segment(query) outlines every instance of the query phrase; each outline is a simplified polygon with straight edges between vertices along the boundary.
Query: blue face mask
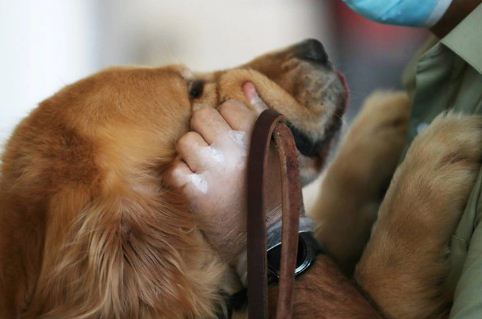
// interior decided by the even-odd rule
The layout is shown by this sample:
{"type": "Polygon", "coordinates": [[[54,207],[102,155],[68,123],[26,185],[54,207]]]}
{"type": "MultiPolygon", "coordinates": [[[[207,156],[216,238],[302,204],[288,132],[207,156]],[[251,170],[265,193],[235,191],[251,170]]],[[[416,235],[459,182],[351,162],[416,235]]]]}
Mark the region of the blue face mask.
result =
{"type": "Polygon", "coordinates": [[[343,0],[352,10],[372,20],[387,24],[409,26],[430,27],[436,24],[445,13],[453,0],[343,0]]]}

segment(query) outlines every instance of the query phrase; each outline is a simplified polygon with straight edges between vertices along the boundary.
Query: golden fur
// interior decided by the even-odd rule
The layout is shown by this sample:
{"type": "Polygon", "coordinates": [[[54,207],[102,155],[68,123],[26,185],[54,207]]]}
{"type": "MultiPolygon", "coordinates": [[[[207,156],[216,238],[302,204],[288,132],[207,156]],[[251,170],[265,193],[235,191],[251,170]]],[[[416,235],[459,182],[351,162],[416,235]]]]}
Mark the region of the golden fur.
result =
{"type": "Polygon", "coordinates": [[[444,318],[448,316],[454,291],[447,291],[444,284],[450,266],[447,262],[448,244],[467,202],[471,190],[479,171],[482,157],[482,118],[477,116],[472,117],[454,114],[443,114],[438,116],[426,130],[415,139],[406,156],[404,161],[398,168],[379,211],[379,217],[375,225],[369,242],[357,267],[356,276],[358,281],[390,318],[444,318]]]}
{"type": "Polygon", "coordinates": [[[325,244],[337,262],[349,275],[360,257],[369,236],[371,227],[377,215],[378,207],[394,171],[405,142],[406,128],[408,123],[410,111],[408,98],[405,94],[398,92],[377,92],[367,99],[361,111],[351,125],[349,130],[343,139],[342,144],[326,173],[321,187],[321,191],[312,209],[313,215],[317,225],[316,234],[318,239],[325,244]],[[341,235],[350,237],[340,241],[341,235]]]}
{"type": "MultiPolygon", "coordinates": [[[[239,285],[229,265],[223,262],[201,235],[207,225],[190,214],[183,196],[163,184],[163,174],[175,157],[175,142],[188,131],[192,109],[202,105],[216,107],[228,98],[246,101],[241,89],[243,82],[252,81],[267,104],[284,114],[293,126],[315,141],[324,139],[339,127],[346,96],[342,81],[330,67],[317,65],[298,59],[292,47],[260,58],[238,68],[206,74],[192,74],[182,66],[154,68],[111,68],[68,86],[44,102],[19,124],[6,146],[2,161],[0,185],[0,318],[212,318],[224,305],[222,293],[233,293],[239,285]],[[188,92],[193,80],[204,80],[202,97],[191,99],[188,92]]],[[[367,247],[363,252],[385,190],[398,162],[403,147],[409,113],[408,98],[401,93],[379,93],[369,99],[328,170],[312,215],[318,223],[317,235],[346,273],[350,274],[361,255],[354,277],[389,318],[427,318],[445,314],[450,297],[439,285],[445,274],[443,251],[463,206],[481,156],[480,118],[442,116],[417,139],[392,181],[367,247]]],[[[296,282],[295,313],[297,318],[323,318],[325,307],[331,306],[335,312],[345,302],[334,287],[324,286],[320,268],[316,268],[296,282]]],[[[331,138],[318,156],[310,158],[300,155],[301,177],[305,183],[313,179],[322,167],[331,138]]],[[[339,311],[340,318],[356,318],[360,311],[339,311]]]]}
{"type": "Polygon", "coordinates": [[[463,211],[479,169],[482,158],[482,117],[451,114],[440,114],[427,129],[416,137],[403,161],[395,171],[402,152],[407,130],[410,106],[408,98],[402,93],[386,93],[376,93],[368,98],[362,110],[350,129],[333,162],[327,170],[318,200],[311,213],[317,222],[317,235],[319,240],[325,243],[335,259],[347,274],[351,274],[356,263],[355,278],[360,286],[382,311],[385,317],[405,319],[447,318],[454,292],[448,291],[444,285],[450,267],[447,263],[448,244],[463,211]],[[395,170],[394,176],[385,195],[385,189],[395,170]]]}
{"type": "MultiPolygon", "coordinates": [[[[283,113],[293,125],[313,139],[323,138],[328,127],[339,127],[346,97],[342,81],[329,66],[322,66],[298,59],[291,48],[259,58],[248,64],[232,70],[193,75],[185,67],[173,66],[157,68],[111,68],[68,86],[44,102],[19,124],[6,146],[3,158],[0,187],[0,318],[206,318],[215,316],[224,303],[222,292],[232,293],[236,282],[231,280],[232,272],[207,243],[202,235],[203,223],[189,213],[184,197],[163,185],[162,176],[175,157],[175,142],[188,131],[192,108],[201,105],[216,107],[227,99],[236,99],[246,102],[241,87],[247,81],[253,82],[263,99],[272,107],[283,113]],[[205,81],[203,95],[195,99],[189,97],[190,84],[195,80],[205,81]]],[[[305,159],[304,170],[313,171],[310,165],[320,168],[323,157],[305,159]]],[[[306,178],[313,179],[312,173],[305,173],[306,178]]]]}

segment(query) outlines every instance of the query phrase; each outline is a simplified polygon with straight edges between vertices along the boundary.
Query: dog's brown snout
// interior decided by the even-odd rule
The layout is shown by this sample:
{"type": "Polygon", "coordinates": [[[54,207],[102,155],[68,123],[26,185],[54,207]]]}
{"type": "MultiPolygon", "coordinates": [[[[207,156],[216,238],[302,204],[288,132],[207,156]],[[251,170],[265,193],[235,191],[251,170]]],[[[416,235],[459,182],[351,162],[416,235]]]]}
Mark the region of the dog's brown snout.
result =
{"type": "Polygon", "coordinates": [[[324,47],[321,42],[315,39],[307,39],[294,47],[294,53],[297,58],[307,61],[319,64],[326,65],[328,64],[328,56],[326,52],[324,47]]]}

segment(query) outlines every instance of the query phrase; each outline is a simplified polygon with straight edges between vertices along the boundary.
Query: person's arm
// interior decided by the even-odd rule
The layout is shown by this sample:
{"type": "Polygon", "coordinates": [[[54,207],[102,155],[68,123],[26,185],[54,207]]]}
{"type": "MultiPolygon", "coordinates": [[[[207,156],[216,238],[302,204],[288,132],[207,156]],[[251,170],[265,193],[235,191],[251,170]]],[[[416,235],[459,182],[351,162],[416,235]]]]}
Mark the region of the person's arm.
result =
{"type": "MultiPolygon", "coordinates": [[[[257,95],[250,98],[245,92],[252,105],[251,109],[239,102],[229,101],[220,106],[219,110],[211,109],[194,114],[192,124],[193,131],[182,137],[177,146],[180,158],[168,175],[167,180],[172,186],[180,188],[191,204],[193,212],[206,224],[204,234],[210,243],[224,260],[237,268],[241,278],[244,277],[246,268],[243,262],[246,249],[246,234],[245,223],[246,215],[245,177],[246,152],[253,125],[262,108],[266,107],[257,95]],[[244,137],[237,140],[233,136],[244,137]]],[[[294,313],[296,318],[344,318],[365,319],[379,318],[376,311],[357,289],[354,282],[347,279],[331,259],[325,255],[319,255],[309,270],[296,280],[295,285],[294,313]]],[[[281,203],[281,183],[279,179],[279,166],[276,155],[270,158],[270,171],[267,180],[270,188],[267,211],[269,211],[266,222],[268,227],[280,218],[280,210],[276,209],[281,203]]],[[[276,306],[277,287],[274,283],[269,289],[271,308],[276,306]]],[[[243,317],[243,313],[233,316],[236,318],[243,317]]],[[[274,308],[269,313],[274,314],[274,308]]]]}
{"type": "Polygon", "coordinates": [[[441,38],[447,34],[479,5],[482,3],[482,0],[453,0],[450,6],[446,12],[439,21],[434,26],[430,28],[430,31],[438,37],[441,38]]]}
{"type": "Polygon", "coordinates": [[[467,253],[461,275],[457,283],[455,291],[453,304],[449,319],[477,319],[481,317],[482,311],[482,229],[482,224],[480,221],[482,217],[482,212],[480,208],[482,207],[482,168],[478,177],[466,206],[464,215],[460,223],[461,229],[474,229],[469,241],[463,240],[461,235],[456,234],[455,241],[467,247],[467,253]]]}

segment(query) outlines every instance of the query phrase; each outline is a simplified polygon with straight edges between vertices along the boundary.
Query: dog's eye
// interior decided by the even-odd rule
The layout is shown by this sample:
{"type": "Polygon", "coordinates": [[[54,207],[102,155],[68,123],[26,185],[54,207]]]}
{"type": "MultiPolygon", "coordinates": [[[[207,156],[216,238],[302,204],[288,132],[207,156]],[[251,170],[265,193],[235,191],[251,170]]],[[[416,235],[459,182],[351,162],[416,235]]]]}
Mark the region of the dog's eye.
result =
{"type": "Polygon", "coordinates": [[[189,96],[191,99],[195,99],[201,97],[203,93],[204,83],[204,82],[200,80],[196,80],[192,82],[191,81],[189,88],[189,96]]]}

